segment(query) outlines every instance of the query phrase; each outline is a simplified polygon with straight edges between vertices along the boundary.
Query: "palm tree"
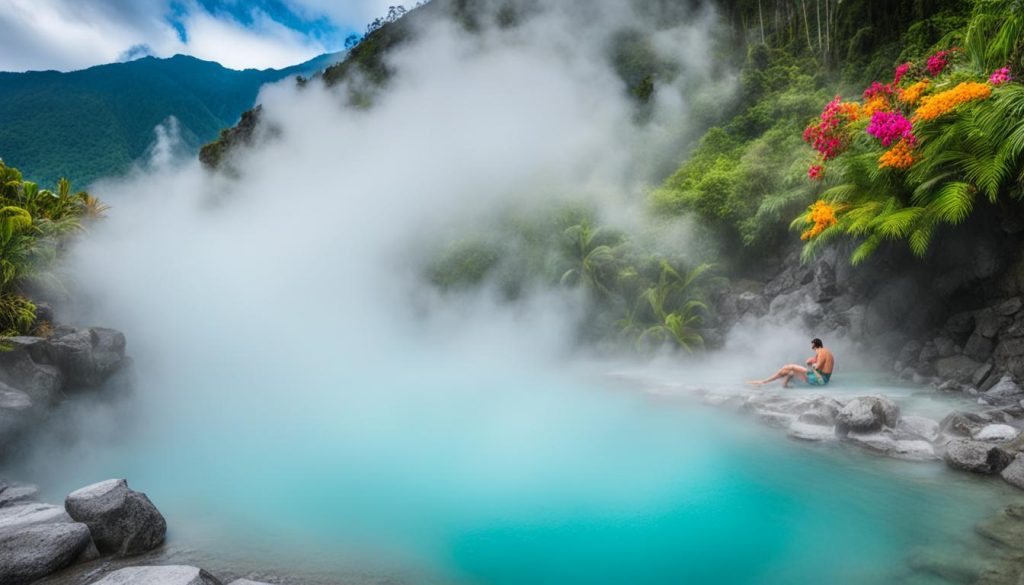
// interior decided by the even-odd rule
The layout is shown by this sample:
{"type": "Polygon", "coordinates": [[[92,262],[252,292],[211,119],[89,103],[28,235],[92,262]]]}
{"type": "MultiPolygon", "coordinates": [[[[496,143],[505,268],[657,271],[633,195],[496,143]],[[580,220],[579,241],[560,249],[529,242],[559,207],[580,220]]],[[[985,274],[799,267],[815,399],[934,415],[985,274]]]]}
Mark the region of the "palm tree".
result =
{"type": "Polygon", "coordinates": [[[1019,0],[981,0],[976,2],[972,16],[967,28],[964,44],[973,66],[981,73],[988,72],[996,68],[1007,66],[1017,72],[1024,63],[1024,4],[1019,0]]]}
{"type": "Polygon", "coordinates": [[[580,222],[565,229],[563,233],[566,239],[566,252],[573,266],[563,273],[560,280],[564,285],[575,285],[582,282],[590,286],[592,290],[603,296],[609,295],[617,270],[617,259],[613,248],[623,242],[622,234],[603,228],[593,228],[588,219],[584,218],[580,222]]]}
{"type": "Polygon", "coordinates": [[[654,315],[656,323],[644,330],[637,338],[637,345],[641,346],[652,342],[663,343],[670,339],[687,352],[692,352],[703,347],[704,341],[699,332],[699,326],[703,321],[702,313],[708,310],[706,304],[695,298],[688,298],[687,293],[694,284],[711,266],[705,263],[682,275],[666,261],[662,260],[660,273],[658,282],[642,292],[637,304],[646,303],[647,307],[654,315]]]}
{"type": "Polygon", "coordinates": [[[14,290],[18,282],[27,277],[32,269],[36,239],[31,215],[24,209],[12,206],[0,207],[0,335],[15,335],[29,330],[35,319],[35,305],[14,290]]]}

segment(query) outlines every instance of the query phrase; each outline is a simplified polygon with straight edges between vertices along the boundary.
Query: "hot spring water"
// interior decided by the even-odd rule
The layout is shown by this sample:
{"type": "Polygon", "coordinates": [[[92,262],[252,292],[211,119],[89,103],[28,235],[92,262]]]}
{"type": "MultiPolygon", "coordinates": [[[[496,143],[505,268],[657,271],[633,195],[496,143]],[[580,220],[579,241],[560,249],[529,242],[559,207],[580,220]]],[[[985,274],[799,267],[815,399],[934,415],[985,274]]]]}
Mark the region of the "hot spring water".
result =
{"type": "Polygon", "coordinates": [[[169,520],[168,547],[158,561],[200,564],[216,573],[261,573],[282,582],[349,582],[564,583],[946,583],[940,578],[911,570],[909,562],[933,554],[965,556],[982,544],[972,533],[973,523],[996,510],[1005,495],[999,485],[946,471],[945,466],[888,461],[843,449],[797,444],[748,420],[691,403],[666,401],[568,374],[531,373],[493,366],[458,367],[452,362],[425,359],[360,376],[343,368],[323,368],[310,387],[295,390],[286,378],[247,377],[231,364],[210,364],[190,375],[195,387],[148,397],[142,382],[138,399],[106,413],[72,407],[77,424],[93,427],[94,432],[75,447],[61,446],[12,473],[40,483],[54,502],[76,487],[109,477],[128,477],[131,486],[148,494],[169,520]]]}

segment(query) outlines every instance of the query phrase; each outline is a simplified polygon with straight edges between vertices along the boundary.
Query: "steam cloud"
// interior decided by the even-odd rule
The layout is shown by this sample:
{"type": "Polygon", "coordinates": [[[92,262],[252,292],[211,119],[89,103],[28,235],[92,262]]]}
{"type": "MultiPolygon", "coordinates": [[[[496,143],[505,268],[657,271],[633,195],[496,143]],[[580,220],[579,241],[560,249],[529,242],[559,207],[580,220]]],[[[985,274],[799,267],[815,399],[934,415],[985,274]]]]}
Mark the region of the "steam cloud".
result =
{"type": "MultiPolygon", "coordinates": [[[[598,204],[607,223],[641,222],[644,190],[680,157],[678,140],[691,128],[691,96],[704,86],[727,92],[729,83],[716,81],[709,56],[715,16],[704,12],[681,26],[656,32],[654,47],[681,68],[674,84],[657,90],[648,123],[637,123],[635,105],[608,62],[609,39],[623,27],[651,28],[652,24],[619,2],[605,1],[578,12],[551,8],[513,28],[471,34],[445,19],[429,22],[411,43],[389,56],[395,79],[368,110],[343,106],[345,89],[285,83],[265,88],[260,97],[266,123],[280,132],[232,160],[238,177],[210,174],[193,161],[174,161],[168,141],[178,131],[172,122],[162,131],[152,164],[123,179],[105,181],[92,190],[114,209],[76,249],[71,265],[79,303],[70,319],[116,327],[126,332],[139,386],[131,441],[153,461],[143,486],[148,492],[195,489],[179,476],[184,469],[218,469],[218,476],[203,481],[260,480],[262,498],[289,497],[270,477],[295,472],[303,450],[315,445],[327,454],[301,475],[314,484],[325,468],[344,462],[363,471],[365,482],[428,482],[418,493],[441,494],[426,475],[403,476],[392,457],[415,472],[444,450],[462,476],[479,478],[510,507],[532,490],[553,490],[536,477],[563,478],[566,498],[579,496],[572,474],[608,444],[614,417],[592,410],[563,373],[577,298],[570,290],[537,290],[518,305],[498,304],[487,291],[453,300],[439,297],[422,280],[422,242],[458,238],[461,230],[486,226],[497,210],[539,208],[559,196],[598,204]],[[574,390],[549,393],[553,378],[574,390]]],[[[104,473],[121,474],[123,460],[98,454],[87,441],[74,455],[36,461],[36,475],[104,473]]],[[[491,502],[465,486],[443,506],[485,510],[491,502]]],[[[587,499],[622,498],[620,488],[588,485],[587,499]]],[[[358,527],[364,540],[388,523],[379,515],[358,527]]],[[[234,503],[216,502],[217,509],[267,504],[240,494],[234,503]]],[[[657,492],[658,474],[636,474],[635,482],[652,482],[642,493],[657,492]]]]}

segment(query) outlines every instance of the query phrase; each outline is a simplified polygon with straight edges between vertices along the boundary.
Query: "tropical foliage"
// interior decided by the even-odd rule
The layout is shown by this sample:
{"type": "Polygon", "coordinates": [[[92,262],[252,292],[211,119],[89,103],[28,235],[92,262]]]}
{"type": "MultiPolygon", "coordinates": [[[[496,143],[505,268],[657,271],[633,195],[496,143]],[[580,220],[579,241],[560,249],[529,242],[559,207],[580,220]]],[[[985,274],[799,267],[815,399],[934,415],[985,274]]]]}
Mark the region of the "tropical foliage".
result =
{"type": "Polygon", "coordinates": [[[899,64],[890,83],[873,82],[859,101],[842,102],[838,96],[827,105],[818,122],[807,128],[804,138],[818,153],[818,160],[809,168],[808,177],[825,184],[819,200],[793,222],[793,227],[803,231],[806,255],[811,255],[821,244],[842,235],[859,241],[850,260],[860,263],[886,241],[906,241],[912,253],[923,257],[940,226],[960,224],[981,204],[1019,208],[1024,194],[1024,87],[1017,80],[1024,37],[1007,35],[1020,29],[1024,6],[1020,1],[979,1],[965,35],[966,48],[948,47],[917,61],[899,64]]]}
{"type": "Polygon", "coordinates": [[[578,293],[583,312],[579,334],[584,339],[649,351],[668,345],[692,352],[704,346],[702,332],[709,314],[706,298],[715,282],[708,275],[709,266],[655,252],[620,230],[597,224],[595,213],[574,207],[564,207],[526,216],[502,214],[497,226],[480,235],[448,245],[426,272],[431,283],[447,293],[455,293],[468,288],[491,285],[511,301],[531,287],[558,287],[578,293]]]}
{"type": "Polygon", "coordinates": [[[23,180],[21,172],[0,162],[0,337],[30,333],[38,327],[36,305],[26,294],[27,289],[44,287],[53,283],[49,271],[69,238],[82,229],[86,222],[102,216],[107,207],[86,192],[73,192],[69,180],[61,179],[54,190],[40,189],[36,183],[23,180]]]}

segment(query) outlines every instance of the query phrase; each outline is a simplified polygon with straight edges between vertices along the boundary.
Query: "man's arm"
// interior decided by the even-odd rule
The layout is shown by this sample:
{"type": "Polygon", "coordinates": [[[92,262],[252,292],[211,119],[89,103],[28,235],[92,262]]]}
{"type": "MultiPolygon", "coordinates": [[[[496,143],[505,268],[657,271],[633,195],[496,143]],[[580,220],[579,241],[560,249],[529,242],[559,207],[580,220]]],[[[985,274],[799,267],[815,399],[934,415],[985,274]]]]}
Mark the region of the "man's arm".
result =
{"type": "Polygon", "coordinates": [[[805,363],[810,367],[816,370],[820,370],[821,362],[821,350],[816,350],[815,355],[807,359],[805,363]]]}

